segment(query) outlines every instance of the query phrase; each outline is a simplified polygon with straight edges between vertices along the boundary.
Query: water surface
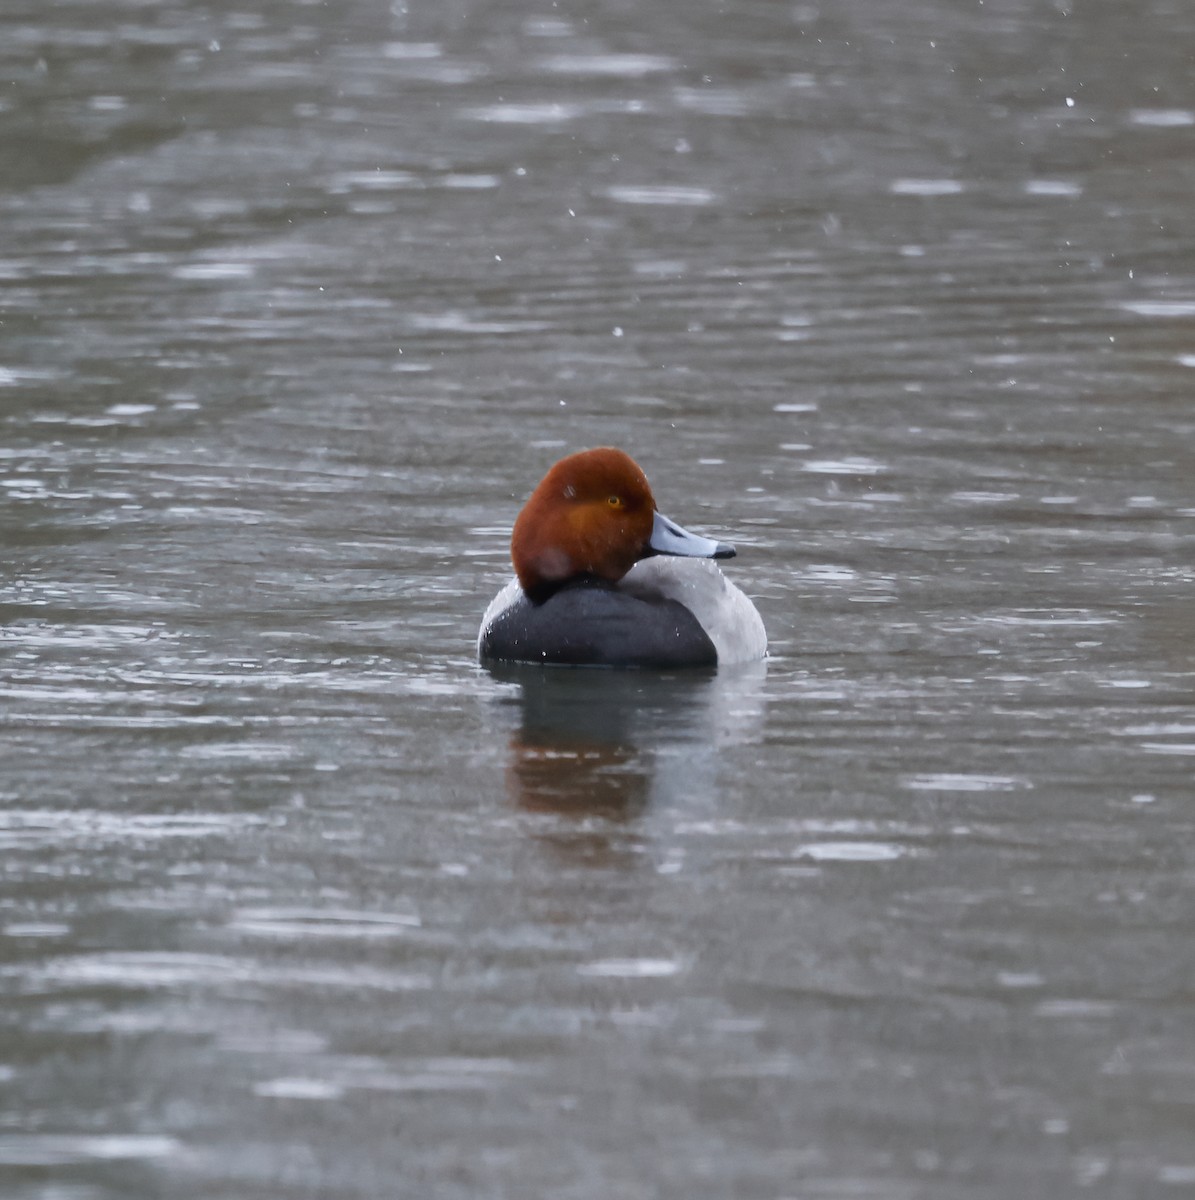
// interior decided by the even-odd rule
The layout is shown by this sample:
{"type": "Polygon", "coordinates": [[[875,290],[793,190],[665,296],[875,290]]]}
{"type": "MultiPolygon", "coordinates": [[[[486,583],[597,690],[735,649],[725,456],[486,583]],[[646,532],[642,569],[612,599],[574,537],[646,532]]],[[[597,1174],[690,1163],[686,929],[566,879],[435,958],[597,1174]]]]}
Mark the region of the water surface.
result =
{"type": "Polygon", "coordinates": [[[1195,1185],[1193,929],[1195,257],[1188,229],[1195,182],[1192,15],[1176,4],[884,3],[531,6],[508,3],[15,3],[0,15],[0,839],[0,1192],[17,1200],[384,1197],[725,1198],[1178,1197],[1195,1185]],[[670,516],[740,547],[728,571],[757,600],[772,641],[766,665],[707,674],[481,671],[472,644],[482,609],[509,575],[506,538],[519,504],[555,457],[611,441],[636,455],[670,516]]]}

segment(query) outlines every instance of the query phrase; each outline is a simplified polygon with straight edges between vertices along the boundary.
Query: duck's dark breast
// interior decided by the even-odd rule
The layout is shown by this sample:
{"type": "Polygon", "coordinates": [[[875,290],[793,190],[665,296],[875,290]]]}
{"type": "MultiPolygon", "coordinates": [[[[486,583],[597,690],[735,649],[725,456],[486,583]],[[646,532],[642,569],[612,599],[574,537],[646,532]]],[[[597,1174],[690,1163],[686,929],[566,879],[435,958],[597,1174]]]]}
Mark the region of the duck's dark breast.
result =
{"type": "Polygon", "coordinates": [[[538,605],[523,596],[493,620],[480,636],[479,653],[482,660],[571,665],[668,668],[716,666],[718,656],[711,640],[692,613],[674,599],[647,600],[627,595],[608,585],[587,582],[563,588],[538,605]]]}

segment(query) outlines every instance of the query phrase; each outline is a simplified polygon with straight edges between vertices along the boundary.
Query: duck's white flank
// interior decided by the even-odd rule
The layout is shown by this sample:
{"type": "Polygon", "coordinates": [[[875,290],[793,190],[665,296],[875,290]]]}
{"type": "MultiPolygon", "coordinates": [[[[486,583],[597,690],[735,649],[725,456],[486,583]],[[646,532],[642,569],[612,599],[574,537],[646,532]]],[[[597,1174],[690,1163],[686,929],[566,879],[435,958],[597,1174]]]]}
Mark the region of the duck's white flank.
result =
{"type": "Polygon", "coordinates": [[[483,616],[479,630],[478,639],[478,652],[480,653],[482,640],[491,623],[500,615],[517,602],[524,593],[516,576],[510,580],[497,594],[489,604],[483,616]]]}
{"type": "Polygon", "coordinates": [[[751,600],[710,560],[693,558],[655,557],[638,562],[618,584],[619,588],[642,598],[661,597],[675,600],[691,611],[714,644],[719,666],[761,659],[766,654],[767,638],[761,617],[751,600]]]}

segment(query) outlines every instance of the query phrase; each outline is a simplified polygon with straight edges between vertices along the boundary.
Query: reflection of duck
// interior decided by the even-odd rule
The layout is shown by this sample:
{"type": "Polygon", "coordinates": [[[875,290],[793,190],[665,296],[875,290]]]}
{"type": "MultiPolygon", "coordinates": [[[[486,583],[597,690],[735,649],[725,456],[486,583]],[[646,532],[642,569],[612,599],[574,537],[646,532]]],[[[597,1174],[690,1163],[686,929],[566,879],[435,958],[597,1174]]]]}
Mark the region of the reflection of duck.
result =
{"type": "Polygon", "coordinates": [[[522,727],[511,741],[506,783],[512,800],[523,808],[575,816],[599,815],[619,820],[638,816],[648,805],[652,781],[651,760],[643,742],[653,740],[651,710],[666,702],[673,714],[692,708],[691,687],[677,694],[676,679],[621,673],[561,673],[506,667],[500,673],[521,680],[522,727]]]}
{"type": "Polygon", "coordinates": [[[626,672],[546,672],[523,665],[499,665],[493,669],[499,679],[515,684],[521,725],[511,736],[506,782],[512,802],[533,811],[581,817],[596,815],[620,820],[639,816],[651,805],[675,806],[714,803],[717,786],[716,758],[720,747],[756,740],[762,725],[764,662],[725,672],[684,673],[626,672]]]}
{"type": "Polygon", "coordinates": [[[649,781],[632,748],[579,740],[530,744],[516,737],[512,741],[507,776],[508,793],[516,804],[531,811],[552,812],[580,817],[594,815],[623,820],[638,815],[647,805],[649,781]]]}
{"type": "Polygon", "coordinates": [[[485,611],[477,646],[482,660],[589,665],[664,667],[712,666],[760,659],[766,652],[766,635],[755,605],[710,562],[696,560],[733,557],[735,548],[691,534],[660,514],[643,471],[621,450],[604,448],[576,453],[556,463],[537,487],[516,520],[510,545],[517,578],[504,588],[485,611]]]}

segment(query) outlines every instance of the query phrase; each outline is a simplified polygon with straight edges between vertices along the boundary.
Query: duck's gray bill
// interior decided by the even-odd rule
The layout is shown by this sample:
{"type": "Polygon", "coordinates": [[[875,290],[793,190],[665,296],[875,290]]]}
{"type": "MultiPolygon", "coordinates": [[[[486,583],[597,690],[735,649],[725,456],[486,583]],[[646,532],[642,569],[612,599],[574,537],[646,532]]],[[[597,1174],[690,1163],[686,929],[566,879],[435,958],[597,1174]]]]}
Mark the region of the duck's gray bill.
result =
{"type": "Polygon", "coordinates": [[[654,515],[653,531],[648,543],[652,554],[720,559],[735,557],[736,551],[732,545],[718,542],[692,534],[657,511],[654,515]]]}

